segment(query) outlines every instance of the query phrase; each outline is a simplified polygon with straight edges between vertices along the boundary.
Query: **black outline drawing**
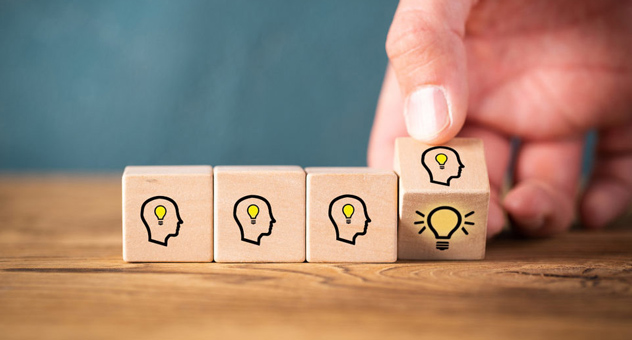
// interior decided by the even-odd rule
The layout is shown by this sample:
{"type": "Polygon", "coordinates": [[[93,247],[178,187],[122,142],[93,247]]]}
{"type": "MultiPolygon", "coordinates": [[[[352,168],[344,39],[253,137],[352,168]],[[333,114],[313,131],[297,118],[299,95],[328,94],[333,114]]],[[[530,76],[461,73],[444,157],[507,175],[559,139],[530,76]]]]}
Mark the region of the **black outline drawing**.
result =
{"type": "MultiPolygon", "coordinates": [[[[427,221],[428,221],[427,225],[434,235],[437,241],[436,244],[436,249],[443,251],[449,248],[449,241],[439,241],[442,240],[450,240],[453,234],[460,228],[465,235],[469,235],[469,233],[462,224],[467,225],[475,225],[475,222],[465,221],[465,217],[466,218],[474,214],[476,212],[471,211],[463,216],[461,214],[458,210],[450,206],[440,206],[435,208],[428,214],[427,221]],[[453,212],[457,215],[457,223],[448,234],[447,236],[440,236],[432,224],[431,218],[436,212],[445,209],[449,210],[453,212]]],[[[414,222],[415,225],[422,224],[426,222],[422,220],[414,222]]],[[[423,218],[425,218],[425,215],[419,211],[416,211],[416,213],[423,218]]],[[[426,229],[425,225],[417,234],[422,234],[426,229]]]]}
{"type": "Polygon", "coordinates": [[[155,196],[146,200],[142,205],[140,211],[140,216],[146,229],[148,233],[148,241],[152,243],[158,244],[164,246],[168,246],[168,239],[172,237],[176,237],[179,235],[179,231],[181,226],[184,222],[183,222],[179,212],[179,208],[176,202],[172,199],[166,196],[155,196]],[[156,240],[152,240],[152,234],[151,229],[148,224],[143,214],[146,205],[152,201],[158,199],[163,199],[168,201],[172,203],[175,208],[176,217],[178,218],[178,221],[175,234],[168,234],[163,242],[156,240]]]}
{"type": "MultiPolygon", "coordinates": [[[[346,195],[341,195],[333,199],[330,203],[328,211],[329,217],[331,221],[334,226],[336,234],[336,240],[353,245],[355,245],[356,239],[358,236],[362,236],[366,234],[368,229],[368,224],[371,222],[365,202],[359,197],[354,195],[348,194],[344,194],[346,195]],[[336,222],[333,217],[332,211],[334,203],[343,198],[350,198],[358,200],[362,204],[364,211],[365,219],[363,232],[357,233],[353,236],[352,240],[341,239],[337,223],[336,222]]],[[[354,208],[354,214],[355,212],[355,206],[354,208]]],[[[343,216],[347,217],[343,213],[343,216]]]]}
{"type": "MultiPolygon", "coordinates": [[[[271,235],[273,227],[273,225],[276,221],[273,216],[271,205],[267,199],[261,196],[257,195],[247,195],[237,200],[234,206],[233,212],[233,216],[235,220],[239,227],[241,235],[241,239],[242,241],[260,246],[260,242],[262,237],[271,235]],[[245,238],[245,235],[243,227],[237,216],[237,208],[240,203],[245,200],[251,198],[258,199],[263,201],[267,205],[269,213],[271,219],[268,232],[266,233],[261,233],[258,237],[256,241],[251,240],[245,238]]],[[[252,225],[253,224],[251,220],[252,225]]]]}
{"type": "MultiPolygon", "coordinates": [[[[460,178],[462,170],[465,166],[462,162],[459,155],[457,151],[452,148],[444,146],[436,146],[428,149],[423,152],[421,156],[421,161],[422,165],[428,173],[430,178],[430,182],[433,183],[448,186],[450,186],[450,181],[454,178],[460,178]],[[456,176],[449,176],[446,183],[440,182],[434,180],[433,173],[424,161],[426,154],[431,151],[438,149],[446,149],[452,151],[456,155],[459,166],[458,175],[456,176]]],[[[440,169],[444,169],[445,165],[440,165],[440,169]]],[[[448,159],[449,162],[449,156],[448,159]]]]}

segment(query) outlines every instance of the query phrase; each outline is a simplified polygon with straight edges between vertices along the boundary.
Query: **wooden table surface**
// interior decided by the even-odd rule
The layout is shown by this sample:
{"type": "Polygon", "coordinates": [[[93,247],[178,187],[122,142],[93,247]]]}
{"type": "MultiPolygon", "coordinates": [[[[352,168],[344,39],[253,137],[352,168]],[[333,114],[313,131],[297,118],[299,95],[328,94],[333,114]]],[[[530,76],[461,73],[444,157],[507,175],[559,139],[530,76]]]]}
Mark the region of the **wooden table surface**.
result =
{"type": "Polygon", "coordinates": [[[602,232],[576,231],[546,240],[526,240],[505,236],[488,243],[487,260],[471,262],[401,262],[393,264],[126,264],[121,259],[121,186],[119,176],[4,176],[0,180],[0,339],[33,338],[64,339],[113,338],[154,339],[214,339],[218,338],[283,339],[318,338],[332,339],[453,338],[549,338],[632,339],[632,219],[626,218],[619,225],[602,232]]]}

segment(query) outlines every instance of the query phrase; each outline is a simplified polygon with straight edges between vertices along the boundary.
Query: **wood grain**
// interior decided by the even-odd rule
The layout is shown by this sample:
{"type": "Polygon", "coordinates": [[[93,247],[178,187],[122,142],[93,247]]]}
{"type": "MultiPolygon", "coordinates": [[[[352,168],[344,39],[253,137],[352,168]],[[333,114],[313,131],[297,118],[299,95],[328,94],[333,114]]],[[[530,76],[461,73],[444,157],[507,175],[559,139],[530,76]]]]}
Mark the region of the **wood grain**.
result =
{"type": "Polygon", "coordinates": [[[0,229],[0,333],[3,339],[45,338],[56,339],[118,338],[155,339],[272,338],[277,339],[318,338],[337,339],[430,338],[591,338],[632,339],[632,234],[630,218],[604,232],[573,232],[546,240],[522,240],[505,236],[489,243],[486,260],[471,262],[402,262],[386,264],[179,264],[126,264],[121,257],[121,198],[120,176],[5,176],[0,177],[0,213],[3,223],[0,229]]]}

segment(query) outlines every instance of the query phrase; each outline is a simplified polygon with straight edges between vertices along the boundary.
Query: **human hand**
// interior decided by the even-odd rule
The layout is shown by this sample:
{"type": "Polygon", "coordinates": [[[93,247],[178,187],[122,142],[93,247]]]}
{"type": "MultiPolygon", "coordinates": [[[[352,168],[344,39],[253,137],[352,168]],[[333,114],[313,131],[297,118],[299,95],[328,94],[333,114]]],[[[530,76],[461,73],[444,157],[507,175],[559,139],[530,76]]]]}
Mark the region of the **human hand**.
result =
{"type": "Polygon", "coordinates": [[[488,236],[499,233],[504,223],[503,210],[507,212],[519,232],[532,236],[544,236],[567,230],[575,216],[585,134],[592,129],[597,129],[599,136],[593,175],[578,204],[582,221],[587,228],[601,228],[625,212],[632,198],[632,1],[534,0],[530,1],[402,0],[399,5],[388,35],[386,47],[390,62],[383,85],[369,145],[368,160],[370,167],[392,168],[394,139],[407,134],[428,144],[441,144],[458,135],[483,139],[492,193],[488,221],[488,236]],[[515,155],[514,186],[503,199],[500,191],[511,157],[510,139],[514,135],[522,141],[515,155]]]}

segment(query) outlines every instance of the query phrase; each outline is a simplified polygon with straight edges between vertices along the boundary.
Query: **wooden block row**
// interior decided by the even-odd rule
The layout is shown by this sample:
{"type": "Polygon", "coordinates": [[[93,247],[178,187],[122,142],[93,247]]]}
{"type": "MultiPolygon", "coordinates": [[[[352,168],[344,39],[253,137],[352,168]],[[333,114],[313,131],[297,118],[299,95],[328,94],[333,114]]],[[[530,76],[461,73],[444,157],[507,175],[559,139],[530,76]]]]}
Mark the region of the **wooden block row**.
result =
{"type": "Polygon", "coordinates": [[[128,166],[123,175],[123,259],[129,262],[332,262],[393,262],[399,259],[480,259],[484,257],[489,186],[481,141],[469,139],[457,139],[444,146],[436,147],[425,145],[408,138],[397,140],[395,166],[396,172],[364,168],[301,168],[297,166],[191,166],[128,166]]]}

